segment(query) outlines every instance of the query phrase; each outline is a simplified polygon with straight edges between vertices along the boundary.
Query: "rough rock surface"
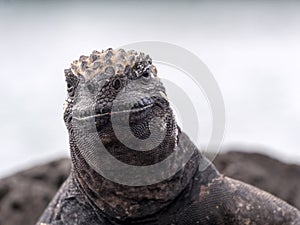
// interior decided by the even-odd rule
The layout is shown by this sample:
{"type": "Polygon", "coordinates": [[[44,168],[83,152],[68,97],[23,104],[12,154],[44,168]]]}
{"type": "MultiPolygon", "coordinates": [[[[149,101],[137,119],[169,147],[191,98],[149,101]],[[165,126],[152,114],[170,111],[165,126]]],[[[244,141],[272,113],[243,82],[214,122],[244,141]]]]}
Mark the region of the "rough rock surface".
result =
{"type": "MultiPolygon", "coordinates": [[[[26,170],[0,180],[0,225],[34,224],[62,183],[68,175],[70,168],[70,163],[69,159],[61,159],[26,170]]],[[[283,199],[295,207],[300,208],[300,165],[289,165],[273,159],[267,156],[261,154],[236,152],[229,152],[220,155],[215,159],[214,163],[219,170],[225,175],[247,182],[271,193],[283,199]]]]}
{"type": "Polygon", "coordinates": [[[214,163],[221,173],[233,178],[246,182],[266,191],[284,200],[299,209],[300,209],[300,165],[296,165],[286,164],[280,161],[271,158],[265,155],[254,153],[228,152],[228,153],[220,155],[214,160],[214,163]]]}
{"type": "Polygon", "coordinates": [[[6,178],[0,179],[0,225],[17,225],[22,224],[26,225],[35,224],[38,218],[63,182],[67,178],[70,168],[70,159],[62,159],[42,165],[38,166],[32,168],[15,174],[6,178]]]}

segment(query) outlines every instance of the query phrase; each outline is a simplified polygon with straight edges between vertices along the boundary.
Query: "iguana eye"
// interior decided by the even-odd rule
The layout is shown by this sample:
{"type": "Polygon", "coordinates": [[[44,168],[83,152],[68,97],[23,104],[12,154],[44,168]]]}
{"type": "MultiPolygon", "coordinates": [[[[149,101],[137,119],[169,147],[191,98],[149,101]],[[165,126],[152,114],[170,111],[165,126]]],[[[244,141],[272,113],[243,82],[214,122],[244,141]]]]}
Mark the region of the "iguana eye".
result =
{"type": "Polygon", "coordinates": [[[75,92],[74,89],[74,88],[71,84],[67,84],[67,91],[70,97],[74,97],[75,92]]]}
{"type": "Polygon", "coordinates": [[[148,69],[144,71],[141,75],[145,80],[149,80],[151,77],[150,71],[148,69]]]}
{"type": "Polygon", "coordinates": [[[95,90],[94,86],[91,84],[89,84],[85,87],[87,88],[89,92],[93,94],[95,90]]]}
{"type": "Polygon", "coordinates": [[[113,88],[117,90],[121,88],[122,81],[118,78],[117,78],[113,80],[112,83],[113,88]]]}

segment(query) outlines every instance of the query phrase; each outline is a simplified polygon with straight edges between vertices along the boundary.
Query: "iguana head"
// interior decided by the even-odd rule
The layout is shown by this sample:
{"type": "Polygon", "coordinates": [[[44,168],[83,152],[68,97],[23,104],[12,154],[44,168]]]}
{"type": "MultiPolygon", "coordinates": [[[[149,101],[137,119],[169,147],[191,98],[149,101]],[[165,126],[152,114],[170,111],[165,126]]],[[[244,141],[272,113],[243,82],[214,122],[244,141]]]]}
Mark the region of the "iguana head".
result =
{"type": "MultiPolygon", "coordinates": [[[[68,91],[68,97],[65,104],[64,119],[71,136],[74,126],[74,122],[79,121],[84,124],[87,120],[90,127],[86,127],[85,132],[96,130],[101,141],[112,155],[123,162],[136,165],[147,165],[156,163],[166,157],[174,148],[176,140],[177,128],[172,111],[168,102],[165,89],[162,83],[158,77],[156,67],[152,64],[152,60],[148,55],[131,50],[131,51],[107,49],[101,52],[95,51],[89,56],[82,56],[77,60],[72,63],[70,68],[65,70],[66,79],[68,91]],[[138,139],[145,140],[152,135],[152,141],[158,136],[163,139],[152,150],[145,152],[138,151],[127,146],[126,143],[132,143],[138,139]],[[159,121],[151,124],[151,120],[159,118],[159,121]],[[166,150],[161,152],[162,147],[166,150]]],[[[139,149],[146,148],[145,143],[141,141],[133,144],[139,149]]],[[[81,138],[74,136],[75,140],[81,138]]]]}
{"type": "Polygon", "coordinates": [[[188,149],[195,149],[187,139],[182,139],[171,109],[167,98],[165,89],[149,56],[135,51],[126,51],[122,49],[116,50],[109,49],[101,52],[94,51],[90,56],[82,56],[71,64],[71,68],[65,70],[68,91],[68,95],[65,106],[64,119],[69,132],[69,138],[72,160],[72,175],[78,182],[84,191],[102,211],[107,212],[117,218],[124,220],[151,215],[167,205],[186,187],[196,170],[198,161],[194,159],[189,161],[182,170],[178,171],[175,175],[168,170],[182,166],[182,159],[188,149]],[[155,177],[151,169],[151,175],[145,177],[134,172],[139,172],[140,165],[149,169],[148,165],[157,165],[161,162],[166,168],[155,172],[168,177],[158,183],[152,182],[155,177]],[[144,181],[149,185],[124,185],[113,179],[120,176],[144,181]],[[134,168],[133,174],[129,172],[125,173],[122,169],[115,165],[120,162],[134,168]],[[113,178],[105,176],[104,171],[113,172],[113,178]]]}

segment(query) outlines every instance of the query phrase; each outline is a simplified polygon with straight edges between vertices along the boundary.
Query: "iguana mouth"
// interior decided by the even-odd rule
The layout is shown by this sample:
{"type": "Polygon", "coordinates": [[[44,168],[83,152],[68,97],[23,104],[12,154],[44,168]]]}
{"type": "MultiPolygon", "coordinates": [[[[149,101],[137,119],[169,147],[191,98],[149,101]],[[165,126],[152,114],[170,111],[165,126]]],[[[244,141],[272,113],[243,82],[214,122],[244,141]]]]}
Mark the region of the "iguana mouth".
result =
{"type": "Polygon", "coordinates": [[[78,121],[89,121],[94,120],[96,124],[103,126],[110,122],[111,116],[115,116],[126,119],[126,114],[130,114],[130,122],[135,122],[139,121],[144,120],[152,113],[158,112],[158,110],[162,110],[167,106],[167,102],[164,101],[164,99],[156,98],[154,99],[151,98],[147,99],[142,99],[136,103],[130,108],[123,105],[115,108],[109,107],[102,109],[85,110],[81,112],[76,112],[77,116],[72,117],[78,121]]]}
{"type": "Polygon", "coordinates": [[[88,112],[84,112],[83,111],[82,116],[77,117],[73,117],[77,120],[81,120],[82,121],[86,120],[95,119],[95,120],[107,117],[108,118],[113,115],[120,116],[124,115],[126,113],[134,114],[141,113],[139,114],[144,113],[150,111],[154,104],[149,104],[151,105],[144,106],[144,107],[128,109],[126,110],[120,110],[103,113],[96,113],[95,110],[93,112],[95,113],[87,116],[83,116],[88,114],[88,112]]]}
{"type": "Polygon", "coordinates": [[[92,114],[85,116],[77,117],[73,116],[73,127],[87,134],[98,134],[100,139],[101,139],[102,143],[109,143],[115,138],[116,138],[115,134],[116,130],[123,133],[127,139],[126,133],[130,130],[135,137],[140,139],[144,139],[148,138],[151,133],[149,129],[149,123],[153,117],[157,116],[164,117],[166,114],[163,108],[168,106],[156,101],[142,107],[138,107],[136,106],[128,110],[111,111],[104,113],[96,113],[92,114]],[[114,120],[113,116],[116,116],[117,120],[114,120]]]}

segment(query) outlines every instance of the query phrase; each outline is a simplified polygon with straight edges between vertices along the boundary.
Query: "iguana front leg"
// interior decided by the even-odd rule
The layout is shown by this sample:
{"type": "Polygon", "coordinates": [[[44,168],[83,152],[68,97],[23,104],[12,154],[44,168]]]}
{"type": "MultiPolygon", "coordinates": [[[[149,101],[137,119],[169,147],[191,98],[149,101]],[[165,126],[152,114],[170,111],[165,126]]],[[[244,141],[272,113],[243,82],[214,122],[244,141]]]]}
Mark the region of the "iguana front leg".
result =
{"type": "Polygon", "coordinates": [[[199,198],[189,207],[180,214],[178,220],[180,225],[194,224],[209,225],[230,225],[234,224],[249,225],[300,225],[300,211],[278,198],[270,194],[252,186],[236,180],[222,176],[221,177],[214,179],[213,182],[207,185],[201,185],[199,192],[199,198]]]}

